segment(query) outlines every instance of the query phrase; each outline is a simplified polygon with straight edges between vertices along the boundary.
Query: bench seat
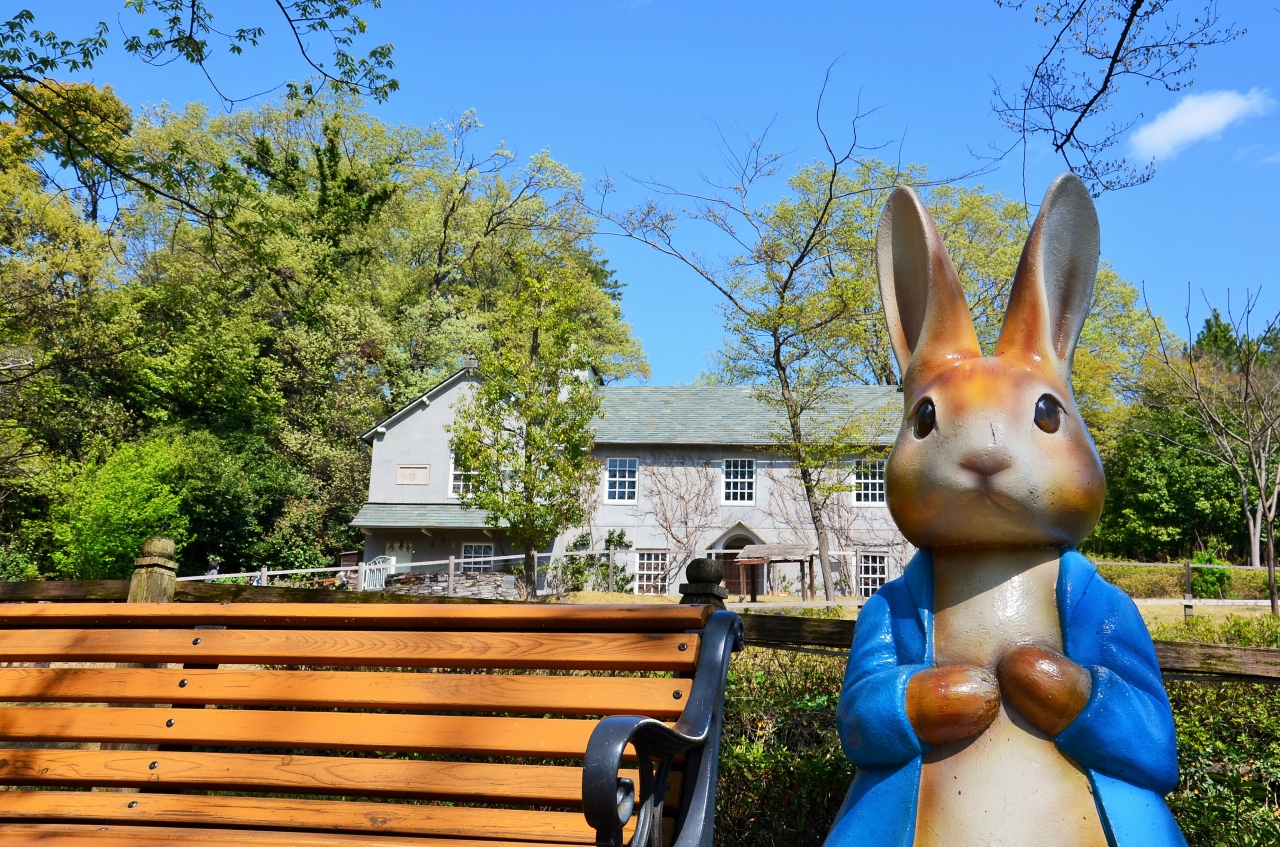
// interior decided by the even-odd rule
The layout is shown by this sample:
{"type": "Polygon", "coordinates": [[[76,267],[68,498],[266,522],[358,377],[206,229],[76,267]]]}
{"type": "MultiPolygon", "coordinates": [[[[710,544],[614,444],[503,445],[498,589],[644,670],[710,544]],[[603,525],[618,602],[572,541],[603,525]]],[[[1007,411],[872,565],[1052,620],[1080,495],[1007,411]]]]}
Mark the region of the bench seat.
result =
{"type": "Polygon", "coordinates": [[[701,606],[424,605],[394,606],[247,603],[85,604],[0,604],[0,709],[0,819],[0,845],[288,845],[469,847],[711,843],[721,713],[729,654],[742,646],[738,616],[701,606]]]}
{"type": "Polygon", "coordinates": [[[419,838],[371,835],[344,835],[257,831],[151,826],[36,824],[15,823],[0,826],[0,836],[7,847],[73,847],[84,844],[106,847],[168,847],[181,844],[185,847],[322,847],[491,847],[576,847],[584,842],[536,842],[486,839],[482,841],[441,837],[419,838]]]}

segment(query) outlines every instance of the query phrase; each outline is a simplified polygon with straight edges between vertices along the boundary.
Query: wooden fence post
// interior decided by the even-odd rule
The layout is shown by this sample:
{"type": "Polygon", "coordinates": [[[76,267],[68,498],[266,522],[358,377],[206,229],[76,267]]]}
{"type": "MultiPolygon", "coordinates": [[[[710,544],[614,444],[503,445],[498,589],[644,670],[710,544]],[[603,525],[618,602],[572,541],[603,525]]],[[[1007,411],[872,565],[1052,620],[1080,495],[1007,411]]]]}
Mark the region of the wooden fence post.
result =
{"type": "Polygon", "coordinates": [[[454,596],[454,581],[455,559],[454,555],[449,555],[446,590],[446,594],[451,597],[454,596]]]}
{"type": "Polygon", "coordinates": [[[1189,618],[1194,615],[1192,577],[1192,567],[1189,558],[1185,564],[1184,605],[1184,618],[1189,618]]]}
{"type": "Polygon", "coordinates": [[[161,536],[152,536],[143,543],[140,557],[135,559],[135,568],[131,578],[127,602],[131,603],[152,602],[171,602],[175,596],[177,563],[173,559],[175,552],[175,544],[172,539],[161,536]]]}

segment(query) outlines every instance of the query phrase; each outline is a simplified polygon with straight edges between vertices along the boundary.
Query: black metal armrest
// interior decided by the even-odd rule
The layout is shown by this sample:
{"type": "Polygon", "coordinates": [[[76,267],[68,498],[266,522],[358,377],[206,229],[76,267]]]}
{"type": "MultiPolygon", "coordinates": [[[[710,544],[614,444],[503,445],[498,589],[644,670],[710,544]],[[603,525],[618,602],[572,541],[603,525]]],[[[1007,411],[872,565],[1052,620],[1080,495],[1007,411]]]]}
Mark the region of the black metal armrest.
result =
{"type": "Polygon", "coordinates": [[[673,728],[653,718],[630,716],[609,717],[600,721],[590,737],[585,756],[583,779],[584,812],[590,826],[596,829],[598,847],[623,847],[623,828],[633,815],[639,815],[631,847],[657,843],[669,770],[673,757],[685,753],[687,762],[682,802],[677,823],[676,847],[711,847],[719,745],[727,671],[732,653],[743,648],[743,627],[739,616],[726,610],[711,613],[701,636],[698,665],[686,708],[673,728]],[[640,786],[620,776],[624,749],[633,744],[638,755],[640,786]]]}

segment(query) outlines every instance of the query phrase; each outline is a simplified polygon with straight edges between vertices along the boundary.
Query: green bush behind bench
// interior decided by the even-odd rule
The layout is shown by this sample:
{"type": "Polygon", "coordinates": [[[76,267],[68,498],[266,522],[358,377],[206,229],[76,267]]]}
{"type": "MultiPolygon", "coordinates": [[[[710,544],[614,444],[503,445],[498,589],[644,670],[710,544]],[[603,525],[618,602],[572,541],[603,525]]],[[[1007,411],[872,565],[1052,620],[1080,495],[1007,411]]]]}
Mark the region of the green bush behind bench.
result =
{"type": "MultiPolygon", "coordinates": [[[[842,754],[833,720],[844,669],[844,658],[748,647],[733,660],[729,680],[716,828],[716,845],[740,847],[819,847],[854,773],[842,754]]],[[[1280,686],[1238,683],[1168,682],[1179,738],[1181,785],[1168,800],[1193,847],[1249,847],[1280,844],[1280,686]]],[[[1264,616],[1219,619],[1194,618],[1186,624],[1156,627],[1154,637],[1249,646],[1280,647],[1280,621],[1264,616]]]]}
{"type": "MultiPolygon", "coordinates": [[[[1104,564],[1098,566],[1099,573],[1110,582],[1135,598],[1180,598],[1184,595],[1185,573],[1183,566],[1133,566],[1104,564]]],[[[1260,571],[1219,568],[1195,568],[1193,572],[1193,592],[1197,597],[1211,599],[1268,599],[1268,583],[1266,570],[1260,571]]]]}

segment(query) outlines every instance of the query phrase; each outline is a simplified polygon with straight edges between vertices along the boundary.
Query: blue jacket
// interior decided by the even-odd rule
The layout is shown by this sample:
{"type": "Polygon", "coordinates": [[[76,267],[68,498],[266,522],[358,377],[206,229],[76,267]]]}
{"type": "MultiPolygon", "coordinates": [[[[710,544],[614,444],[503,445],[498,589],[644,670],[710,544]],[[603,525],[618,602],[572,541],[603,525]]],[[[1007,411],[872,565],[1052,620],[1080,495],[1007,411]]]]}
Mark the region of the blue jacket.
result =
{"type": "MultiPolygon", "coordinates": [[[[1110,847],[1185,847],[1186,842],[1162,798],[1177,786],[1178,774],[1174,726],[1152,642],[1133,600],[1099,576],[1092,563],[1070,548],[1061,555],[1056,595],[1065,654],[1092,674],[1092,692],[1080,715],[1053,740],[1060,750],[1087,771],[1110,847]]],[[[912,847],[923,757],[931,747],[916,736],[905,711],[906,688],[911,675],[933,665],[933,563],[928,551],[919,551],[900,578],[885,585],[864,605],[858,620],[836,717],[844,750],[858,772],[826,842],[827,847],[912,847]]]]}

